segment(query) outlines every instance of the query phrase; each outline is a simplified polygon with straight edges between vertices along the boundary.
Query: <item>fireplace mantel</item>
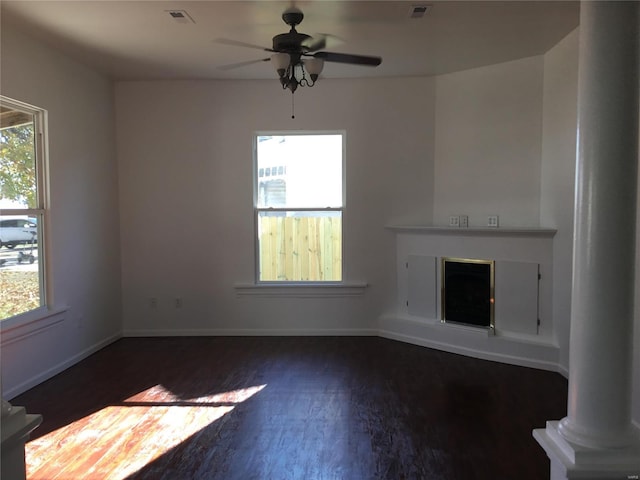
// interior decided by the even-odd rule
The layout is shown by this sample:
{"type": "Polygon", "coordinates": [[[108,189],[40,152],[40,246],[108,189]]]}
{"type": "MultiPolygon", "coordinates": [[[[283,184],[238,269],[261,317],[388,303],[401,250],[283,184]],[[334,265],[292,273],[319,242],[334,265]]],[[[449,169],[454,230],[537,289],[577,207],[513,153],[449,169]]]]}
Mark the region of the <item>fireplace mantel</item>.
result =
{"type": "Polygon", "coordinates": [[[405,225],[389,225],[385,227],[397,233],[430,234],[452,235],[473,236],[497,236],[501,237],[518,236],[541,237],[553,237],[557,231],[556,229],[539,227],[458,227],[434,226],[405,225]]]}

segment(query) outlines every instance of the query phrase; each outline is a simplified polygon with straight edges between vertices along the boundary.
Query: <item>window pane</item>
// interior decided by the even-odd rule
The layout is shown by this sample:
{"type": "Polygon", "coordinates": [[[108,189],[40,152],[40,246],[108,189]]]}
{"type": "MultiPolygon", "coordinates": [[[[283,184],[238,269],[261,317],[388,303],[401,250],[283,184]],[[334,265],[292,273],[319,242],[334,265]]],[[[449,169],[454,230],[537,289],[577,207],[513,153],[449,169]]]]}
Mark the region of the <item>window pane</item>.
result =
{"type": "Polygon", "coordinates": [[[38,208],[36,185],[36,163],[34,129],[34,115],[6,107],[2,107],[2,123],[0,127],[0,208],[38,208]]]}
{"type": "Polygon", "coordinates": [[[0,96],[0,320],[32,310],[45,305],[44,271],[42,234],[43,230],[44,208],[42,186],[38,184],[39,178],[38,173],[45,160],[39,157],[37,145],[41,138],[37,134],[37,127],[45,118],[45,112],[37,108],[0,96]]]}
{"type": "Polygon", "coordinates": [[[0,216],[0,286],[0,320],[37,308],[43,305],[44,296],[42,291],[40,246],[38,242],[41,220],[41,216],[24,216],[16,217],[0,216]]]}
{"type": "Polygon", "coordinates": [[[259,281],[342,281],[342,211],[305,211],[271,212],[259,211],[258,216],[258,227],[260,268],[259,281]]]}
{"type": "Polygon", "coordinates": [[[258,175],[257,204],[259,208],[310,208],[343,207],[342,192],[342,135],[286,135],[284,136],[259,136],[257,144],[257,168],[259,173],[264,168],[265,177],[258,175]]]}

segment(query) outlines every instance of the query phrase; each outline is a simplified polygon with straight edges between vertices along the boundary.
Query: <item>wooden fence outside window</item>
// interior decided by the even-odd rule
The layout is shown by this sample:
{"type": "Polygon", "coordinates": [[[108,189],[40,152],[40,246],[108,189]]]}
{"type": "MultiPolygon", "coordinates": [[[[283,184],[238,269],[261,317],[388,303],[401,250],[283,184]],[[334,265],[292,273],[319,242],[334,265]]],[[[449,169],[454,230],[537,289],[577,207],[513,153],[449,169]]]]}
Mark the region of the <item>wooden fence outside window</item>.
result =
{"type": "Polygon", "coordinates": [[[342,220],[340,216],[297,217],[293,216],[259,216],[259,231],[260,281],[342,281],[342,220]]]}

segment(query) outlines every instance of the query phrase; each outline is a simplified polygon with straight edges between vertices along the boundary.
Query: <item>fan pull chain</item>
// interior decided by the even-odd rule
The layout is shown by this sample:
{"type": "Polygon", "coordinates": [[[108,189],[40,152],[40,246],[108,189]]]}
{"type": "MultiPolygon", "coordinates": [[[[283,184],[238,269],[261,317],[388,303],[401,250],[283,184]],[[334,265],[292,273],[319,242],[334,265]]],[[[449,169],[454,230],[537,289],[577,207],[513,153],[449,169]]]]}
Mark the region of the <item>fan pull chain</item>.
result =
{"type": "Polygon", "coordinates": [[[292,98],[291,96],[292,101],[291,104],[292,110],[292,114],[291,118],[294,119],[295,119],[294,102],[294,96],[292,91],[292,98]]]}

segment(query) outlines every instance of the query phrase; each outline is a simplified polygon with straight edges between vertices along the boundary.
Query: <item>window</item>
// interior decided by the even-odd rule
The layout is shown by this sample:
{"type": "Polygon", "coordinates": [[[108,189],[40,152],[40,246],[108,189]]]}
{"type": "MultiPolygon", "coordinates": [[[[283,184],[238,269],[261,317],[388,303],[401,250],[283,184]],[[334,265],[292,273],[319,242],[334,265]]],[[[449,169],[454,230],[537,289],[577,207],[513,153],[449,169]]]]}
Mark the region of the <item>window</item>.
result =
{"type": "Polygon", "coordinates": [[[343,244],[342,223],[344,207],[343,159],[344,143],[342,133],[255,135],[255,212],[257,239],[257,281],[262,282],[342,282],[343,269],[342,258],[343,244]],[[264,168],[266,172],[278,173],[277,178],[260,177],[259,172],[264,168]]]}
{"type": "Polygon", "coordinates": [[[45,191],[45,133],[46,111],[0,96],[0,321],[46,305],[44,278],[44,248],[43,235],[46,218],[45,191]]]}

